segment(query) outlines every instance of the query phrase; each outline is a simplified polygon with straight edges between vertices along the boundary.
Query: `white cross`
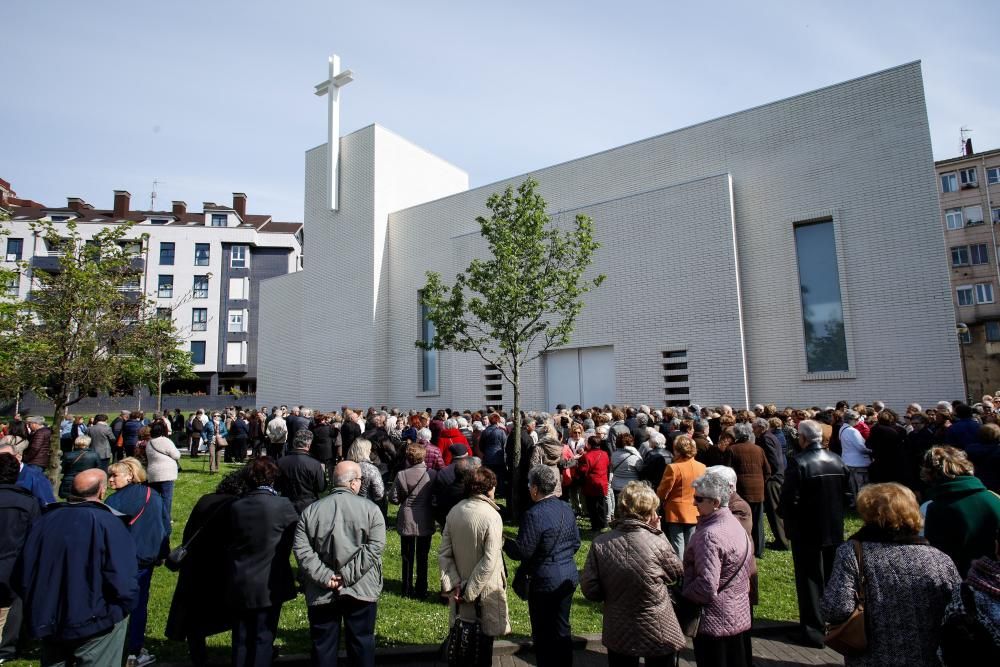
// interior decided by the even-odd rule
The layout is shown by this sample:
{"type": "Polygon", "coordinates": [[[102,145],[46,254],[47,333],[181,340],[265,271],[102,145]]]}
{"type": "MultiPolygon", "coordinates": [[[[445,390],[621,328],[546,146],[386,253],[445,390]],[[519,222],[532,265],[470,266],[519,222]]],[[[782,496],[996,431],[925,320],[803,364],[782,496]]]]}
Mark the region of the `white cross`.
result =
{"type": "Polygon", "coordinates": [[[339,168],[339,104],[340,88],[354,80],[351,70],[340,71],[340,58],[336,54],[329,57],[329,79],[315,86],[315,94],[319,96],[328,95],[328,162],[327,166],[330,210],[338,210],[339,168]]]}

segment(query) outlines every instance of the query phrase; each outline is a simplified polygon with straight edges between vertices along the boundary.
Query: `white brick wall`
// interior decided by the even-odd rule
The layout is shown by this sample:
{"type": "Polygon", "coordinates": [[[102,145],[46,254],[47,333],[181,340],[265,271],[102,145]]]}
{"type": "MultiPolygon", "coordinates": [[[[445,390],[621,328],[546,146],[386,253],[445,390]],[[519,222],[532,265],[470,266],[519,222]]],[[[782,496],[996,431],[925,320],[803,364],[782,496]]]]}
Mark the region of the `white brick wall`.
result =
{"type": "MultiPolygon", "coordinates": [[[[894,406],[961,396],[960,369],[939,218],[933,165],[919,63],[910,64],[533,172],[557,220],[568,220],[577,210],[593,216],[602,247],[596,268],[610,277],[589,299],[571,345],[614,344],[619,401],[663,403],[658,351],[667,344],[689,346],[693,400],[703,403],[831,404],[838,399],[883,400],[894,406]],[[807,379],[792,223],[824,216],[834,217],[851,365],[850,377],[824,380],[807,379]],[[734,215],[739,267],[725,224],[734,215]],[[741,355],[740,305],[746,354],[741,355]]],[[[324,169],[315,148],[307,157],[307,264],[304,293],[329,305],[329,316],[305,317],[301,342],[307,356],[321,355],[327,363],[303,369],[301,400],[428,406],[476,407],[482,403],[482,363],[447,352],[441,355],[441,394],[435,397],[416,397],[418,354],[413,345],[418,333],[417,295],[426,269],[439,270],[447,281],[485,248],[474,221],[490,193],[521,182],[524,175],[403,210],[407,197],[380,199],[385,179],[431,179],[424,160],[405,161],[389,151],[382,129],[368,128],[342,139],[344,210],[324,215],[313,206],[324,169]],[[388,213],[389,232],[379,276],[378,303],[373,303],[374,243],[388,213]],[[374,364],[382,353],[389,363],[374,364]]],[[[543,408],[543,374],[539,363],[524,380],[526,406],[543,408]]]]}

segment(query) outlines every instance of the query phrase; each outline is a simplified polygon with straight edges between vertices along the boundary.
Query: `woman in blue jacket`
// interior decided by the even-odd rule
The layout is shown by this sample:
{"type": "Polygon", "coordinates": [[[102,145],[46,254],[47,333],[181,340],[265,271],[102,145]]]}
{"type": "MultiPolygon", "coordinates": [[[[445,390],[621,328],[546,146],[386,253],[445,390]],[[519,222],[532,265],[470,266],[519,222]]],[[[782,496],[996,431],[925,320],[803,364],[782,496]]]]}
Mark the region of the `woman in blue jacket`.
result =
{"type": "Polygon", "coordinates": [[[160,494],[146,484],[147,478],[141,463],[136,458],[128,457],[108,467],[109,485],[116,492],[105,501],[108,506],[121,513],[135,544],[138,568],[137,577],[138,589],[138,599],[129,619],[127,647],[129,658],[126,664],[141,667],[155,661],[155,657],[143,648],[147,621],[149,593],[153,569],[160,557],[161,546],[167,535],[160,494]]]}
{"type": "Polygon", "coordinates": [[[216,473],[219,469],[220,457],[224,456],[224,453],[228,445],[229,432],[220,413],[216,412],[212,416],[208,423],[203,427],[202,436],[204,440],[208,445],[209,451],[209,466],[210,474],[216,473]]]}

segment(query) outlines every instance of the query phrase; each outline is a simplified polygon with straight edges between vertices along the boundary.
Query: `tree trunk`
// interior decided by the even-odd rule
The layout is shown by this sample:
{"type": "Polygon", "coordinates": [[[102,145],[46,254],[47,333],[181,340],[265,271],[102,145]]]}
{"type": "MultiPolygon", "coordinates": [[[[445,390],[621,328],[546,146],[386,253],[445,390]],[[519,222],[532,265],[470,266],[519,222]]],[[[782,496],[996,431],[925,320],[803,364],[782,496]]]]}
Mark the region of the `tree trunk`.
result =
{"type": "Polygon", "coordinates": [[[61,477],[61,460],[62,456],[60,431],[61,427],[61,421],[65,418],[67,407],[68,397],[64,396],[59,396],[55,401],[50,442],[50,455],[47,473],[47,476],[52,486],[54,495],[58,493],[61,477]]]}
{"type": "Polygon", "coordinates": [[[156,406],[156,411],[162,413],[162,392],[163,376],[162,367],[158,365],[157,391],[156,406]]]}
{"type": "Polygon", "coordinates": [[[521,444],[522,428],[522,422],[520,405],[519,368],[515,365],[512,371],[513,408],[514,424],[514,445],[512,455],[511,486],[509,493],[510,503],[510,515],[519,522],[523,513],[525,489],[521,474],[521,458],[522,448],[521,444]]]}

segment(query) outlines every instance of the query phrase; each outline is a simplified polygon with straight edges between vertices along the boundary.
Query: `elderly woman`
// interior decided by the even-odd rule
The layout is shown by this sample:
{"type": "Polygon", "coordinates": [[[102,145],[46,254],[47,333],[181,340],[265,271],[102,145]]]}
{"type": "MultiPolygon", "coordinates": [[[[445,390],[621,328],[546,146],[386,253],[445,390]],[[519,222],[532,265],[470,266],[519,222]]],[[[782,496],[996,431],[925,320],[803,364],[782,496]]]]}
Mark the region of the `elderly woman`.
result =
{"type": "Polygon", "coordinates": [[[728,479],[717,472],[707,472],[693,482],[695,491],[694,500],[699,516],[697,529],[691,539],[683,556],[684,572],[683,596],[692,602],[703,605],[698,632],[694,639],[695,656],[698,666],[743,667],[747,664],[744,633],[748,632],[751,626],[750,579],[757,572],[751,540],[728,507],[731,491],[728,479]]]}
{"type": "Polygon", "coordinates": [[[676,436],[674,443],[674,460],[666,469],[656,491],[657,496],[662,500],[663,518],[663,530],[678,557],[683,557],[687,545],[690,541],[698,522],[698,512],[694,504],[694,492],[693,481],[705,474],[706,466],[696,460],[697,446],[692,438],[686,435],[676,436]]]}
{"type": "Polygon", "coordinates": [[[59,489],[59,498],[70,498],[73,481],[77,474],[85,470],[101,467],[101,460],[97,453],[90,448],[91,442],[91,436],[81,435],[76,438],[73,444],[73,450],[67,453],[62,454],[62,479],[59,489]]]}
{"type": "Polygon", "coordinates": [[[400,536],[402,568],[402,596],[423,599],[427,594],[427,565],[431,539],[436,530],[430,501],[436,472],[428,469],[424,462],[426,449],[418,443],[408,443],[405,452],[407,467],[397,473],[394,486],[390,496],[391,502],[400,506],[397,516],[397,531],[400,536]],[[413,576],[414,563],[416,563],[416,583],[413,576]]]}
{"type": "Polygon", "coordinates": [[[633,436],[629,433],[619,433],[616,437],[616,447],[611,456],[611,484],[613,492],[617,495],[630,481],[639,481],[639,476],[644,466],[642,457],[634,445],[633,436]]]}
{"type": "Polygon", "coordinates": [[[1000,664],[1000,606],[1000,533],[997,533],[995,554],[980,558],[972,562],[969,573],[963,584],[954,591],[951,603],[946,608],[941,633],[940,656],[943,664],[949,667],[964,667],[977,664],[992,665],[1000,664]]]}
{"type": "Polygon", "coordinates": [[[480,620],[484,643],[480,648],[481,663],[470,667],[487,667],[492,664],[492,647],[494,638],[510,632],[506,593],[507,577],[502,555],[503,523],[494,499],[497,481],[492,471],[480,466],[471,472],[467,483],[468,497],[455,505],[447,515],[439,549],[439,562],[442,592],[449,597],[451,625],[459,618],[472,622],[480,620]]]}
{"type": "Polygon", "coordinates": [[[880,667],[938,665],[936,653],[944,610],[961,581],[957,569],[947,556],[931,546],[918,535],[922,524],[916,499],[912,491],[897,483],[867,485],[858,495],[856,507],[865,525],[837,550],[832,573],[821,602],[822,615],[829,624],[844,622],[855,609],[857,590],[864,584],[867,649],[862,655],[845,657],[847,666],[876,665],[880,667]],[[860,568],[855,543],[860,543],[860,568]]]}
{"type": "Polygon", "coordinates": [[[469,457],[473,455],[472,449],[466,436],[459,430],[457,419],[453,418],[445,419],[443,428],[440,432],[438,439],[438,445],[446,465],[450,464],[452,459],[450,448],[452,444],[459,444],[463,445],[467,448],[469,457]]]}
{"type": "Polygon", "coordinates": [[[609,486],[608,476],[610,463],[608,453],[601,447],[605,444],[601,436],[593,435],[588,438],[585,452],[578,457],[577,462],[576,474],[580,490],[593,531],[603,531],[607,526],[608,521],[607,494],[609,486]]]}
{"type": "Polygon", "coordinates": [[[581,590],[587,599],[604,602],[602,643],[608,650],[608,664],[612,667],[637,667],[641,656],[648,667],[674,666],[675,653],[685,646],[685,639],[677,622],[668,588],[677,582],[682,572],[682,563],[659,529],[658,498],[648,486],[640,482],[630,482],[619,495],[616,525],[612,531],[594,539],[581,579],[581,590]]]}
{"type": "Polygon", "coordinates": [[[760,559],[763,555],[764,543],[764,525],[763,507],[765,495],[765,481],[771,476],[771,469],[762,447],[757,445],[751,423],[736,423],[732,428],[735,443],[729,450],[732,456],[731,467],[737,472],[737,492],[751,507],[753,519],[753,538],[755,549],[755,556],[760,559]]]}
{"type": "MultiPolygon", "coordinates": [[[[179,451],[167,434],[166,426],[160,421],[155,421],[150,427],[151,438],[146,446],[147,468],[147,473],[149,485],[160,494],[163,501],[163,518],[168,539],[171,532],[173,491],[178,475],[178,465],[181,455],[179,451]]],[[[169,542],[165,542],[168,551],[169,553],[169,542]]]]}
{"type": "Polygon", "coordinates": [[[516,541],[508,540],[504,546],[504,551],[511,559],[521,561],[517,577],[529,576],[526,594],[534,646],[539,667],[570,664],[573,649],[569,619],[572,597],[579,578],[574,556],[581,543],[574,513],[571,508],[557,497],[559,474],[552,466],[538,464],[528,472],[529,492],[534,504],[523,516],[516,541]]]}
{"type": "Polygon", "coordinates": [[[359,496],[367,498],[378,504],[382,501],[385,495],[385,490],[381,473],[371,460],[371,442],[364,438],[358,438],[351,444],[344,458],[359,463],[362,473],[361,487],[358,492],[359,496]]]}
{"type": "Polygon", "coordinates": [[[163,543],[167,536],[163,521],[162,499],[159,494],[147,485],[147,475],[141,463],[133,457],[127,457],[108,466],[109,486],[116,492],[105,501],[108,506],[124,515],[124,520],[135,543],[138,564],[137,579],[139,594],[135,607],[129,617],[127,651],[134,664],[143,665],[153,662],[155,658],[143,647],[148,615],[149,590],[154,567],[161,557],[163,543]]]}
{"type": "Polygon", "coordinates": [[[214,412],[208,422],[203,428],[202,437],[208,445],[209,451],[209,469],[211,475],[219,471],[220,455],[224,455],[225,451],[228,446],[228,439],[229,433],[224,420],[220,412],[214,412]]]}
{"type": "Polygon", "coordinates": [[[933,447],[925,456],[920,477],[929,484],[925,498],[930,502],[925,504],[926,518],[925,534],[930,544],[952,557],[961,575],[965,576],[973,559],[993,553],[995,536],[1000,526],[1000,497],[990,492],[974,474],[974,468],[963,451],[952,447],[933,447]]]}

